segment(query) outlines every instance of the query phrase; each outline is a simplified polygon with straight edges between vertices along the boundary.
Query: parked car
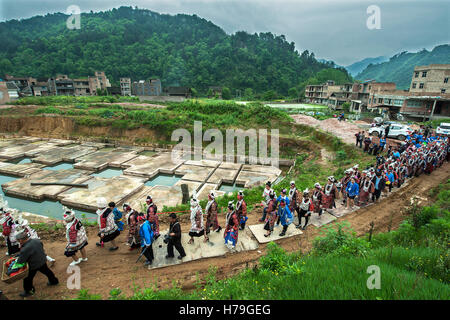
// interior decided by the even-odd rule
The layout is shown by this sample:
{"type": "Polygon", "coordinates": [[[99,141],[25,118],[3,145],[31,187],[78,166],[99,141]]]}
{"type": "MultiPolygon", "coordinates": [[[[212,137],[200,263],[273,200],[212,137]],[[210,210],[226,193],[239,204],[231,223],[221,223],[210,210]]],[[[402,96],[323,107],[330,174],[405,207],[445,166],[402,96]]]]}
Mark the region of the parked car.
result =
{"type": "MultiPolygon", "coordinates": [[[[388,136],[388,138],[394,138],[403,141],[405,140],[407,136],[413,133],[413,130],[409,127],[408,126],[396,123],[392,123],[391,125],[390,123],[390,128],[388,136]]],[[[383,126],[379,127],[373,127],[369,129],[369,135],[377,136],[381,137],[380,136],[384,135],[385,129],[386,126],[383,126]]]]}
{"type": "Polygon", "coordinates": [[[440,126],[437,127],[436,132],[438,134],[450,135],[450,123],[441,123],[440,126]]]}

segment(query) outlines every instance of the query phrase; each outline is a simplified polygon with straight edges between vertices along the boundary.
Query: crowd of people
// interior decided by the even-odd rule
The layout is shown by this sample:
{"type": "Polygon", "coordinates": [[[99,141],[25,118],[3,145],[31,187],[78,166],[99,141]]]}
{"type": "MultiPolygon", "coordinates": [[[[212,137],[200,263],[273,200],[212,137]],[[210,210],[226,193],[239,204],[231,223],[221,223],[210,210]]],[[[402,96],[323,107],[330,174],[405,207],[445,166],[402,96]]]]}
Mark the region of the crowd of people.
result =
{"type": "MultiPolygon", "coordinates": [[[[147,208],[145,212],[136,211],[127,203],[123,203],[123,211],[118,210],[114,202],[108,203],[104,197],[97,199],[97,221],[99,229],[98,234],[99,240],[95,245],[102,248],[110,242],[109,250],[114,251],[118,249],[116,238],[127,228],[127,243],[130,251],[140,248],[141,253],[139,257],[145,256],[144,266],[150,266],[154,261],[153,243],[160,237],[159,219],[156,205],[149,194],[146,199],[147,208]]],[[[0,223],[3,228],[2,235],[6,240],[8,256],[19,256],[11,270],[18,270],[28,263],[30,270],[29,274],[24,280],[24,291],[20,295],[24,298],[34,294],[33,278],[39,270],[49,278],[49,285],[54,285],[59,282],[47,265],[47,261],[54,263],[54,259],[46,255],[36,231],[30,227],[27,220],[23,219],[17,210],[8,208],[8,203],[0,198],[0,223]],[[45,255],[46,261],[42,261],[42,255],[45,255]],[[26,246],[31,249],[24,250],[26,246]]],[[[210,232],[219,233],[222,229],[218,221],[218,207],[213,190],[208,196],[208,202],[204,211],[195,195],[190,200],[190,213],[191,227],[189,231],[190,240],[187,244],[193,244],[196,237],[203,237],[203,242],[210,242],[210,232]]],[[[72,259],[70,266],[77,265],[88,260],[86,249],[88,242],[88,236],[81,220],[75,216],[75,211],[63,207],[63,219],[65,227],[67,244],[63,255],[72,259]]],[[[235,250],[237,244],[239,230],[244,230],[247,219],[247,208],[244,198],[243,191],[238,191],[236,205],[233,200],[228,203],[228,208],[223,236],[225,245],[231,250],[235,250]]],[[[170,213],[169,218],[170,225],[168,233],[164,235],[163,242],[168,245],[166,259],[174,258],[174,248],[179,252],[177,259],[181,260],[187,255],[181,242],[181,226],[175,213],[170,213]]]]}
{"type": "MultiPolygon", "coordinates": [[[[338,180],[331,175],[323,186],[318,181],[312,190],[306,189],[302,192],[297,189],[295,181],[291,181],[289,190],[283,189],[277,198],[270,181],[266,183],[262,196],[262,222],[266,237],[271,237],[275,225],[282,225],[281,237],[285,236],[289,226],[294,222],[294,214],[297,213],[298,223],[296,227],[305,230],[312,214],[316,214],[319,219],[325,211],[333,212],[336,207],[336,203],[340,198],[346,209],[352,209],[355,205],[361,207],[377,201],[383,192],[388,193],[394,188],[399,188],[408,179],[432,172],[446,161],[450,161],[450,137],[433,135],[424,135],[419,132],[415,132],[398,147],[385,149],[385,140],[376,155],[376,163],[361,171],[358,164],[346,170],[344,176],[338,180]]],[[[140,212],[134,209],[127,203],[123,203],[123,211],[118,210],[114,202],[108,203],[104,197],[97,199],[97,220],[99,229],[97,246],[103,248],[106,243],[110,243],[109,251],[118,250],[116,239],[123,231],[127,232],[127,243],[130,251],[140,249],[141,253],[139,257],[145,256],[144,266],[150,266],[154,260],[153,243],[160,237],[158,208],[149,194],[146,199],[146,212],[140,212]]],[[[8,208],[7,201],[0,200],[0,223],[3,228],[2,234],[7,243],[7,255],[19,255],[14,267],[18,269],[29,263],[30,272],[24,280],[24,291],[21,296],[26,297],[34,293],[33,279],[38,270],[48,277],[50,286],[59,282],[46,263],[56,261],[46,254],[37,234],[16,210],[8,208]]],[[[203,238],[203,242],[209,242],[211,232],[223,232],[223,241],[231,251],[235,251],[238,241],[239,231],[244,230],[248,219],[244,191],[238,191],[236,205],[233,200],[228,203],[224,229],[220,225],[218,219],[218,205],[215,198],[215,194],[212,190],[208,195],[208,202],[203,210],[195,194],[190,201],[190,226],[188,244],[193,244],[196,238],[203,238]]],[[[64,208],[63,217],[66,233],[67,244],[63,255],[72,259],[71,267],[88,260],[86,250],[88,243],[88,236],[81,220],[76,217],[74,211],[64,208]]],[[[168,245],[166,259],[174,258],[174,248],[179,252],[178,259],[182,260],[186,255],[181,240],[181,226],[175,213],[170,213],[169,218],[169,232],[163,236],[163,242],[168,245]]],[[[360,133],[357,134],[357,143],[361,146],[360,133]]]]}
{"type": "MultiPolygon", "coordinates": [[[[264,207],[260,221],[264,223],[264,228],[267,232],[264,236],[269,237],[273,232],[275,223],[282,223],[283,229],[279,236],[284,236],[288,227],[294,220],[294,214],[297,213],[298,223],[296,227],[305,230],[312,214],[316,213],[319,220],[325,211],[333,212],[336,208],[336,201],[341,199],[346,210],[352,210],[355,206],[362,207],[378,200],[382,193],[392,192],[393,188],[400,188],[405,181],[414,177],[418,177],[423,174],[429,174],[444,163],[444,161],[450,161],[450,136],[432,134],[428,129],[424,133],[416,131],[406,137],[405,141],[398,146],[389,145],[386,149],[386,136],[381,138],[379,144],[374,147],[370,148],[370,144],[375,144],[371,139],[364,151],[376,156],[376,162],[361,171],[358,164],[346,170],[343,177],[339,180],[332,176],[328,177],[327,183],[322,186],[318,181],[312,190],[306,189],[302,192],[297,189],[295,181],[291,181],[289,190],[283,189],[278,199],[269,181],[267,182],[262,196],[264,201],[260,204],[264,207]],[[369,149],[376,150],[374,153],[370,153],[369,149]]],[[[360,132],[356,135],[356,145],[361,147],[364,140],[364,132],[360,132]]]]}

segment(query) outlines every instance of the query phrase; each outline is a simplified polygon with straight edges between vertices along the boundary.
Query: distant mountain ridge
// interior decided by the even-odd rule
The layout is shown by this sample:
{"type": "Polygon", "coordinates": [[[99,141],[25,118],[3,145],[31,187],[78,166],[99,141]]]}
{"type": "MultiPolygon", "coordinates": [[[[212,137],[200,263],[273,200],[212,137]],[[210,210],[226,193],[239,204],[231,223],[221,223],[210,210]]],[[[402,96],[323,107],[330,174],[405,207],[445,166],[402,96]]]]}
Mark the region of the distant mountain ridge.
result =
{"type": "Polygon", "coordinates": [[[412,53],[405,51],[395,55],[385,62],[377,64],[371,64],[356,76],[355,79],[360,80],[374,79],[380,82],[395,82],[398,89],[408,89],[411,81],[411,77],[415,66],[418,66],[434,64],[450,64],[450,44],[437,45],[431,52],[425,49],[418,52],[412,53]]]}
{"type": "Polygon", "coordinates": [[[354,63],[345,67],[350,74],[354,77],[363,71],[368,65],[373,64],[377,64],[388,61],[389,59],[388,57],[384,56],[378,56],[380,57],[370,58],[366,58],[360,61],[354,63]]]}

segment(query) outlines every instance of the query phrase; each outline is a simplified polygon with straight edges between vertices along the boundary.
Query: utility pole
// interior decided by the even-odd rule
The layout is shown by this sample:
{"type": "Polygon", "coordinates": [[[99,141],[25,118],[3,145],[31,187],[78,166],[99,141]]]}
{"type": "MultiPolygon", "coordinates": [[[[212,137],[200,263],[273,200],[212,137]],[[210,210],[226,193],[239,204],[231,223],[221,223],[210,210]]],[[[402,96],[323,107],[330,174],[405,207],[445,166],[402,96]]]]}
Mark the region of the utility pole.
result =
{"type": "Polygon", "coordinates": [[[432,118],[434,113],[437,100],[438,99],[435,99],[433,105],[429,120],[430,121],[431,121],[431,117],[432,118]]]}

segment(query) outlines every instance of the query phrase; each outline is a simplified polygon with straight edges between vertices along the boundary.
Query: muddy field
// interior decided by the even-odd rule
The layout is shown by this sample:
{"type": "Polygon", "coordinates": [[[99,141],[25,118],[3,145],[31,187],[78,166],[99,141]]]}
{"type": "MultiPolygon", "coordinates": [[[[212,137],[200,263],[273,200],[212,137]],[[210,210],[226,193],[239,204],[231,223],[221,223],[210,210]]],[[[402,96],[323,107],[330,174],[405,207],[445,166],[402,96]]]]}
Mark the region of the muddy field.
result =
{"type": "MultiPolygon", "coordinates": [[[[199,260],[159,269],[149,270],[140,263],[136,264],[137,251],[130,252],[124,244],[126,237],[126,231],[119,236],[119,250],[112,252],[95,246],[97,229],[89,228],[89,243],[87,250],[89,261],[80,264],[82,272],[81,287],[89,290],[91,294],[101,294],[103,298],[107,298],[110,290],[119,287],[127,295],[131,295],[135,286],[143,287],[155,284],[160,288],[170,287],[174,279],[186,290],[193,289],[197,278],[196,273],[202,279],[206,276],[211,265],[218,267],[217,275],[219,279],[232,275],[246,267],[255,264],[261,255],[265,253],[266,245],[261,245],[257,250],[225,255],[220,257],[199,260]]],[[[406,208],[414,195],[427,196],[427,191],[450,179],[450,163],[445,163],[442,167],[431,174],[410,180],[408,184],[387,197],[383,197],[377,204],[363,208],[335,221],[348,221],[359,236],[368,232],[372,220],[375,226],[375,232],[384,232],[397,228],[406,215],[401,208],[406,208]]],[[[45,250],[58,261],[52,268],[59,279],[61,284],[55,287],[46,287],[47,279],[41,274],[37,275],[34,282],[37,292],[35,296],[28,299],[69,299],[77,296],[77,291],[67,289],[66,284],[67,278],[66,269],[71,260],[63,255],[65,244],[62,231],[57,235],[42,234],[45,250]]],[[[277,241],[288,252],[297,251],[308,252],[311,248],[313,239],[319,234],[319,229],[310,225],[302,235],[277,241]]],[[[9,285],[1,283],[0,288],[9,299],[17,299],[19,294],[22,290],[22,281],[9,285]]],[[[262,209],[256,208],[249,215],[248,225],[256,224],[262,209]]],[[[189,228],[187,216],[182,218],[182,229],[185,233],[189,228]]],[[[168,227],[165,221],[161,226],[161,231],[168,227]]],[[[5,255],[5,248],[0,248],[0,255],[5,255]]],[[[224,224],[223,213],[220,218],[220,224],[224,224]]]]}

